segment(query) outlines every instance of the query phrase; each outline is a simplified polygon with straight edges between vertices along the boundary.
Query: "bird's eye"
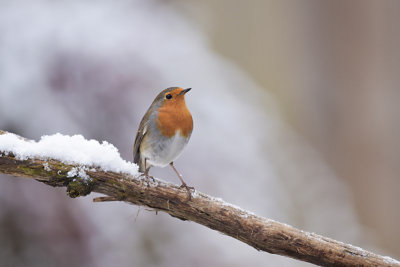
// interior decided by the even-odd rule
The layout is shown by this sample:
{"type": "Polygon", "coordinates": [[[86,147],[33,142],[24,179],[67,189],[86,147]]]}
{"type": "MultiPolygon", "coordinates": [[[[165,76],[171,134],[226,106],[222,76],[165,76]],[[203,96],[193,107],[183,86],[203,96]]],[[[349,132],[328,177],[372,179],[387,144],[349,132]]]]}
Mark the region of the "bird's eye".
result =
{"type": "Polygon", "coordinates": [[[167,98],[165,99],[171,99],[172,97],[172,95],[171,94],[167,94],[165,97],[167,98]]]}

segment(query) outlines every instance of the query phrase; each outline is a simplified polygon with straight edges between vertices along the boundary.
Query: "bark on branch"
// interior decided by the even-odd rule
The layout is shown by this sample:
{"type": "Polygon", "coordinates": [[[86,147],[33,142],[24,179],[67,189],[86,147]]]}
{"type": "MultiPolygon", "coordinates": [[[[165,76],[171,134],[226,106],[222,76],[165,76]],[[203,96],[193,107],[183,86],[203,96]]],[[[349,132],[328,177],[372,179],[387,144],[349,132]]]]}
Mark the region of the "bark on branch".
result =
{"type": "MultiPolygon", "coordinates": [[[[52,186],[58,187],[63,186],[67,187],[67,192],[71,197],[84,196],[93,191],[108,196],[100,200],[119,200],[163,211],[179,219],[192,221],[223,233],[248,244],[256,249],[324,266],[400,266],[399,262],[388,257],[384,257],[367,251],[348,244],[343,243],[316,234],[305,232],[290,226],[258,216],[206,195],[198,192],[193,193],[189,200],[186,189],[181,189],[176,185],[157,180],[138,179],[128,175],[102,171],[88,166],[86,174],[90,176],[90,181],[81,177],[68,177],[67,173],[73,168],[80,168],[85,167],[65,164],[53,159],[44,160],[36,158],[25,160],[19,160],[13,155],[0,150],[0,173],[21,177],[32,178],[52,186]]],[[[0,134],[5,134],[1,130],[0,134]]]]}

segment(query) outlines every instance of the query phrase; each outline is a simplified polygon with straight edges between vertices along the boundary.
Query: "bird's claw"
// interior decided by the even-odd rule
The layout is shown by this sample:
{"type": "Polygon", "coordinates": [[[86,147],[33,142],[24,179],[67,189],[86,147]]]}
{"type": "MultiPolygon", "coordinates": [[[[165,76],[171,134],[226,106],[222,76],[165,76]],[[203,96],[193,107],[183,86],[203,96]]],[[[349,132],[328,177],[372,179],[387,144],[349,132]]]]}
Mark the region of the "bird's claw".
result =
{"type": "Polygon", "coordinates": [[[194,190],[194,187],[189,186],[188,187],[186,183],[182,184],[179,188],[186,188],[188,191],[193,190],[194,190]]]}
{"type": "Polygon", "coordinates": [[[191,196],[192,198],[190,190],[194,190],[194,187],[187,186],[187,185],[188,184],[184,183],[178,188],[185,188],[187,190],[188,196],[188,200],[191,200],[191,196]]]}
{"type": "MultiPolygon", "coordinates": [[[[144,177],[148,179],[150,179],[155,183],[156,182],[154,177],[149,175],[145,173],[143,173],[138,176],[140,177],[144,177]]],[[[147,184],[147,187],[149,187],[149,181],[147,184]]]]}

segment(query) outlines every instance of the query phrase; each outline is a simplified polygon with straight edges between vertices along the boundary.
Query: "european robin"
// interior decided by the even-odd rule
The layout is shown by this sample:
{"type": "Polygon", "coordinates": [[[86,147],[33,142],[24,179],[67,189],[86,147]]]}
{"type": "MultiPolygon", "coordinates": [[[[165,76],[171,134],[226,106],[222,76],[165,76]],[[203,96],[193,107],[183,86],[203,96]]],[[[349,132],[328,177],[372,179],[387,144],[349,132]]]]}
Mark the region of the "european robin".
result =
{"type": "Polygon", "coordinates": [[[193,187],[188,187],[180,174],[174,166],[173,161],[178,158],[182,151],[189,141],[193,128],[193,120],[191,114],[188,109],[185,102],[185,94],[191,90],[191,88],[183,89],[179,87],[170,87],[159,93],[145,114],[140,123],[135,140],[133,151],[134,161],[139,167],[139,171],[144,173],[148,177],[149,170],[152,166],[163,167],[170,165],[173,169],[182,183],[181,187],[185,187],[188,191],[193,187]]]}

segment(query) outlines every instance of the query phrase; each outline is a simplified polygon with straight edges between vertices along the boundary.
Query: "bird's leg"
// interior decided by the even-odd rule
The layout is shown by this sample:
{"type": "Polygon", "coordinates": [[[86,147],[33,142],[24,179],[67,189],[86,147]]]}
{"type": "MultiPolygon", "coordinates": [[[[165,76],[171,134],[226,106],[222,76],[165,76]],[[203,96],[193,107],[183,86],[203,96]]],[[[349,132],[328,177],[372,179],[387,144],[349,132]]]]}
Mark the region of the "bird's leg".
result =
{"type": "Polygon", "coordinates": [[[191,187],[187,186],[187,185],[184,181],[181,175],[174,166],[172,161],[170,164],[170,165],[173,169],[177,175],[180,180],[182,184],[180,187],[183,188],[183,187],[187,189],[190,195],[190,189],[194,189],[194,187],[191,187]]]}
{"type": "Polygon", "coordinates": [[[147,165],[147,159],[145,159],[144,166],[145,164],[145,169],[144,173],[143,173],[138,177],[142,176],[146,176],[144,177],[149,178],[153,180],[153,182],[155,182],[155,178],[154,177],[149,175],[150,165],[148,168],[147,165]]]}
{"type": "Polygon", "coordinates": [[[145,159],[145,171],[144,173],[146,177],[152,179],[153,181],[154,183],[155,181],[154,177],[149,175],[150,165],[148,168],[147,165],[147,159],[145,159]]]}

